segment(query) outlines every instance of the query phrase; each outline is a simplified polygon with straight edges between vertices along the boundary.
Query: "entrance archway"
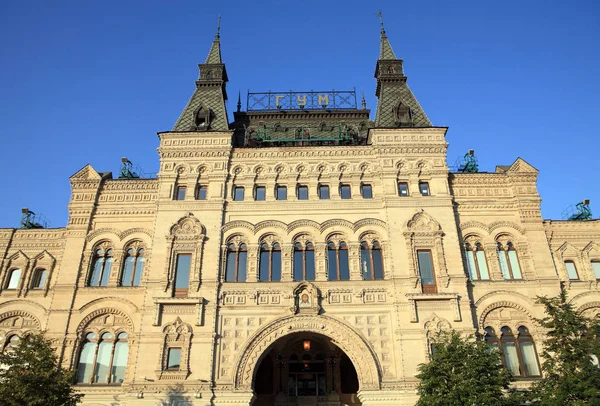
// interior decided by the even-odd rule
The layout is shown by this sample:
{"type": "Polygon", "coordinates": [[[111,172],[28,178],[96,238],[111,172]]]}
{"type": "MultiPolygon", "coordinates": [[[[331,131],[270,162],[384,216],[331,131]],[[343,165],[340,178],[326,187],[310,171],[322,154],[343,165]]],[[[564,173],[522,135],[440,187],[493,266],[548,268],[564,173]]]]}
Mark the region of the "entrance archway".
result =
{"type": "Polygon", "coordinates": [[[253,383],[253,389],[256,396],[253,406],[281,406],[300,403],[304,405],[347,405],[358,406],[362,405],[357,395],[359,387],[357,372],[348,356],[327,337],[314,333],[294,333],[281,338],[270,347],[258,366],[253,383]]]}
{"type": "Polygon", "coordinates": [[[255,333],[242,350],[236,364],[234,383],[235,389],[241,391],[250,391],[254,389],[254,383],[257,372],[264,358],[268,356],[278,356],[273,351],[282,338],[293,335],[293,338],[305,336],[313,337],[318,341],[318,345],[329,346],[339,349],[340,357],[338,363],[342,360],[341,353],[349,359],[345,363],[350,363],[355,368],[359,390],[378,390],[380,386],[381,369],[373,349],[361,334],[341,321],[327,316],[319,315],[291,315],[270,323],[255,333]]]}

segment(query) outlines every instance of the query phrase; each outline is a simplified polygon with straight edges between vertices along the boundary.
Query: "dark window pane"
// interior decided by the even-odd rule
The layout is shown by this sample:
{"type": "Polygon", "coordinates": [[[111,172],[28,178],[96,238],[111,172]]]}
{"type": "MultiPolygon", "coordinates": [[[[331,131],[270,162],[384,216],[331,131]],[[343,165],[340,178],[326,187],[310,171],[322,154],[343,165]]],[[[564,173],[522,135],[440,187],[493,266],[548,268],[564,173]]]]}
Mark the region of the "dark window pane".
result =
{"type": "Polygon", "coordinates": [[[246,280],[247,274],[246,268],[247,264],[247,252],[245,251],[240,251],[238,255],[239,255],[238,270],[238,281],[243,282],[247,281],[246,280]]]}
{"type": "Polygon", "coordinates": [[[340,244],[340,249],[338,250],[340,270],[340,280],[349,280],[349,265],[348,250],[346,249],[341,249],[343,248],[347,248],[344,242],[340,244]]]}
{"type": "Polygon", "coordinates": [[[178,254],[177,257],[176,273],[175,280],[175,289],[184,289],[189,287],[189,279],[191,264],[191,255],[187,254],[178,254]]]}
{"type": "Polygon", "coordinates": [[[186,191],[186,187],[180,186],[176,188],[176,200],[184,200],[185,198],[186,191]]]}
{"type": "Polygon", "coordinates": [[[422,284],[427,285],[431,285],[435,284],[431,254],[429,251],[418,251],[418,258],[419,270],[421,278],[422,284]]]}
{"type": "Polygon", "coordinates": [[[351,197],[351,190],[350,185],[341,185],[340,188],[340,195],[342,199],[350,199],[351,197]]]}
{"type": "Polygon", "coordinates": [[[301,200],[308,200],[308,187],[306,186],[298,186],[298,199],[301,200]]]}
{"type": "Polygon", "coordinates": [[[207,198],[207,186],[199,186],[197,190],[197,200],[206,200],[207,198]]]}
{"type": "Polygon", "coordinates": [[[35,277],[33,283],[33,289],[41,289],[44,287],[45,281],[47,275],[47,271],[43,269],[38,269],[35,274],[35,277]]]}
{"type": "Polygon", "coordinates": [[[236,186],[235,188],[234,186],[234,193],[233,200],[236,201],[243,201],[244,199],[244,189],[245,188],[236,186]]]}
{"type": "Polygon", "coordinates": [[[373,249],[372,252],[373,262],[374,274],[374,278],[377,279],[384,279],[383,262],[382,257],[382,253],[380,249],[373,249]]]}
{"type": "Polygon", "coordinates": [[[279,200],[287,200],[287,187],[285,186],[277,186],[276,191],[276,199],[279,200]]]}
{"type": "MultiPolygon", "coordinates": [[[[92,273],[89,284],[91,286],[98,286],[104,263],[104,258],[102,257],[98,257],[100,258],[96,258],[94,264],[92,273]]],[[[12,282],[12,273],[11,275],[11,284],[12,282]]],[[[10,289],[10,283],[9,285],[8,289],[9,287],[10,289]]],[[[15,287],[16,289],[16,284],[15,287]]]]}
{"type": "Polygon", "coordinates": [[[100,286],[107,286],[109,281],[111,271],[112,267],[113,260],[112,256],[105,259],[104,268],[102,273],[102,277],[100,282],[100,286]]]}
{"type": "Polygon", "coordinates": [[[304,275],[303,274],[303,261],[304,251],[296,249],[294,252],[293,265],[294,269],[293,270],[294,280],[297,281],[303,280],[304,275]]]}
{"type": "Polygon", "coordinates": [[[420,193],[424,196],[428,196],[430,193],[429,188],[429,184],[425,182],[420,182],[419,185],[420,193]]]}
{"type": "Polygon", "coordinates": [[[362,275],[364,280],[368,280],[372,279],[372,271],[370,255],[370,249],[367,247],[362,247],[360,253],[361,265],[361,269],[362,275]]]}
{"type": "Polygon", "coordinates": [[[133,282],[133,286],[139,286],[140,284],[144,268],[145,262],[145,258],[140,256],[138,256],[136,263],[134,274],[133,282]]]}
{"type": "Polygon", "coordinates": [[[270,253],[267,248],[267,250],[265,250],[261,249],[260,255],[259,274],[259,281],[268,281],[269,279],[269,263],[270,253]]]}
{"type": "Polygon", "coordinates": [[[313,281],[315,280],[315,257],[314,250],[307,250],[305,254],[306,262],[305,267],[306,265],[306,280],[313,281]]]}
{"type": "Polygon", "coordinates": [[[274,250],[272,253],[272,275],[271,280],[274,281],[280,281],[281,279],[281,251],[279,250],[274,250]]]}
{"type": "Polygon", "coordinates": [[[122,277],[121,284],[123,286],[131,286],[131,280],[133,272],[133,266],[135,261],[135,257],[130,255],[125,260],[122,277]]]}
{"type": "Polygon", "coordinates": [[[398,192],[399,196],[407,196],[409,195],[408,184],[406,183],[400,182],[402,183],[398,183],[398,192]]]}
{"type": "Polygon", "coordinates": [[[361,191],[363,198],[367,199],[371,199],[372,197],[372,186],[368,184],[363,184],[361,187],[362,190],[361,191]]]}
{"type": "Polygon", "coordinates": [[[329,187],[328,185],[319,185],[318,192],[319,190],[319,198],[322,199],[328,199],[330,198],[329,187]]]}
{"type": "Polygon", "coordinates": [[[331,280],[336,280],[338,279],[337,274],[337,253],[335,249],[331,249],[331,246],[328,250],[328,279],[331,280]]]}
{"type": "Polygon", "coordinates": [[[257,186],[255,189],[255,200],[258,201],[264,201],[266,198],[266,190],[264,186],[257,186]]]}
{"type": "Polygon", "coordinates": [[[167,369],[180,369],[181,353],[181,349],[179,348],[169,348],[168,353],[167,365],[167,369]]]}
{"type": "Polygon", "coordinates": [[[226,281],[229,282],[235,281],[236,265],[236,261],[237,253],[234,251],[229,251],[227,255],[226,273],[225,278],[226,281]]]}

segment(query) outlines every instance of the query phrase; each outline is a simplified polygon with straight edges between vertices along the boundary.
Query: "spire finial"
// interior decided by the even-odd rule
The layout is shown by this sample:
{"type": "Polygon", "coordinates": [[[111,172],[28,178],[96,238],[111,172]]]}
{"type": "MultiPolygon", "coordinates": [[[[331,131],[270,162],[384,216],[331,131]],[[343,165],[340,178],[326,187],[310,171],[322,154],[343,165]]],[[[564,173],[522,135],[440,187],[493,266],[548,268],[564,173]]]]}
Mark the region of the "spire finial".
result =
{"type": "Polygon", "coordinates": [[[362,94],[362,100],[361,102],[363,111],[364,110],[366,110],[366,102],[364,94],[364,90],[361,90],[362,94]]]}
{"type": "Polygon", "coordinates": [[[382,12],[380,9],[379,12],[377,14],[380,20],[381,30],[382,33],[386,33],[385,32],[383,21],[383,17],[382,12]]]}
{"type": "Polygon", "coordinates": [[[217,32],[216,37],[220,37],[220,28],[221,18],[220,14],[218,15],[218,19],[217,32]]]}
{"type": "Polygon", "coordinates": [[[238,97],[237,108],[237,112],[240,112],[241,110],[241,91],[238,91],[238,97]]]}

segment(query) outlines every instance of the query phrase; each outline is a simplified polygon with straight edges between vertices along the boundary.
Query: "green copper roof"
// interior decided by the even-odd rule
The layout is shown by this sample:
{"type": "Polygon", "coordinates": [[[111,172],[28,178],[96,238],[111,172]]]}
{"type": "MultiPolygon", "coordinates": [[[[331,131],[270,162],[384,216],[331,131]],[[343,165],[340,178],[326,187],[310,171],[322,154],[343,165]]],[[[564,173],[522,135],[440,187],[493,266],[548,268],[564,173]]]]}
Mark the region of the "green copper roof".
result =
{"type": "Polygon", "coordinates": [[[205,62],[205,64],[221,64],[222,62],[221,58],[220,45],[220,36],[217,34],[214,39],[210,50],[205,62]]]}
{"type": "Polygon", "coordinates": [[[380,48],[380,54],[379,59],[382,60],[393,60],[397,59],[393,51],[386,34],[382,29],[381,33],[380,48]]]}

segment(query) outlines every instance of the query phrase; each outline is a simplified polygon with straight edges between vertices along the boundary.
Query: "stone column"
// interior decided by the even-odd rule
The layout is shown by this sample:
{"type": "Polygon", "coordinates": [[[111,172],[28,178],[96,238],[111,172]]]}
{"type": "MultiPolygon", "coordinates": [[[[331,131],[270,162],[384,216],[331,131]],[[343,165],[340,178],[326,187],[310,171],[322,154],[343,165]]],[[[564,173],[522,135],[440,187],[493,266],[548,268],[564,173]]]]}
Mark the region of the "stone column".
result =
{"type": "Polygon", "coordinates": [[[294,245],[289,243],[281,244],[282,262],[282,267],[281,272],[282,270],[281,282],[293,281],[293,265],[294,245]]]}
{"type": "Polygon", "coordinates": [[[320,242],[315,242],[314,245],[316,271],[315,277],[316,281],[327,281],[327,269],[326,265],[327,257],[327,244],[320,242]]]}
{"type": "Polygon", "coordinates": [[[349,243],[348,246],[349,260],[349,264],[350,280],[362,280],[362,273],[360,267],[360,243],[349,243]]]}
{"type": "Polygon", "coordinates": [[[248,255],[247,256],[247,282],[258,282],[258,261],[260,245],[256,244],[247,244],[248,255]]]}

